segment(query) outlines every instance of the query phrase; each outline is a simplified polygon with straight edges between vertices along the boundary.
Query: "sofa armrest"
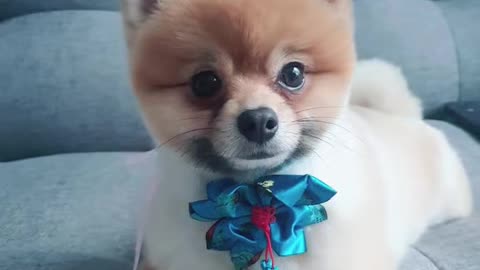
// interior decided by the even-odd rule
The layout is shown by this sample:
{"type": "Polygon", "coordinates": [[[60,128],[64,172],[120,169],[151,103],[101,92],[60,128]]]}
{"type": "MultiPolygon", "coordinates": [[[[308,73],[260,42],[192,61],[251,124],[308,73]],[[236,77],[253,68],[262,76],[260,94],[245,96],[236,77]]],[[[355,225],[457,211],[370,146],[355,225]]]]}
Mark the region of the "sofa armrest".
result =
{"type": "Polygon", "coordinates": [[[439,269],[444,270],[480,270],[480,216],[474,216],[472,217],[458,220],[434,227],[415,245],[415,250],[419,252],[428,259],[439,269]]]}
{"type": "Polygon", "coordinates": [[[480,101],[473,102],[460,102],[450,103],[445,106],[445,115],[448,121],[453,123],[461,127],[474,136],[480,140],[480,101]]]}

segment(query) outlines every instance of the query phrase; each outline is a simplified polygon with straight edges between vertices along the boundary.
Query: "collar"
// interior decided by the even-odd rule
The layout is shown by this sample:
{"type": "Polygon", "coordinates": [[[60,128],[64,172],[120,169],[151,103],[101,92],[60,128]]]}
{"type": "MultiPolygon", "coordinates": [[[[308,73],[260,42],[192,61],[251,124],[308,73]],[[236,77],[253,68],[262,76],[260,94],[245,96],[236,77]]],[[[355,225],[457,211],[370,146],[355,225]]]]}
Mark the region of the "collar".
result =
{"type": "Polygon", "coordinates": [[[275,270],[274,252],[279,256],[290,256],[299,255],[307,252],[307,246],[304,228],[324,221],[328,218],[326,210],[321,204],[327,202],[335,195],[336,191],[318,179],[310,175],[272,175],[262,177],[250,184],[238,183],[230,179],[226,179],[210,182],[207,186],[207,199],[190,203],[189,208],[190,214],[193,219],[206,222],[215,222],[206,233],[207,249],[223,251],[229,251],[232,262],[236,270],[243,270],[256,263],[264,252],[265,256],[261,263],[262,270],[275,270]]]}

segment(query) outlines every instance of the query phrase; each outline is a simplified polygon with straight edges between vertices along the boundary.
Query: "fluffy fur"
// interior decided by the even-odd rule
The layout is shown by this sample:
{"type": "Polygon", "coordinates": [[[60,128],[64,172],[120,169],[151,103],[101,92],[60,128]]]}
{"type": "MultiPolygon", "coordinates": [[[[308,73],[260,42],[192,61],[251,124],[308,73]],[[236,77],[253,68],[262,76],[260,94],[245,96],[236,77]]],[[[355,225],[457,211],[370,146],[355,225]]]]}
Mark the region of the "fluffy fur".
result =
{"type": "Polygon", "coordinates": [[[146,229],[144,269],[165,270],[195,269],[200,270],[223,270],[232,268],[227,252],[206,251],[203,236],[210,225],[190,220],[187,203],[204,198],[205,184],[216,177],[227,176],[244,182],[267,173],[312,174],[334,187],[339,193],[326,207],[329,213],[329,221],[309,228],[307,232],[309,251],[306,255],[277,259],[281,269],[296,270],[316,269],[333,270],[395,270],[406,250],[431,224],[468,215],[471,210],[471,196],[463,167],[442,133],[427,125],[421,118],[419,101],[411,94],[400,70],[379,60],[355,63],[351,3],[347,0],[240,0],[234,1],[212,0],[167,0],[157,3],[151,1],[125,0],[124,10],[130,54],[133,85],[148,127],[159,144],[158,180],[160,187],[153,201],[146,229]],[[277,135],[264,146],[253,145],[242,138],[235,126],[236,118],[243,110],[267,106],[277,113],[280,123],[277,135]],[[306,65],[306,85],[299,94],[286,93],[276,85],[275,79],[282,66],[291,61],[300,61],[306,65]],[[189,82],[194,74],[204,70],[214,70],[223,78],[224,86],[220,94],[210,99],[198,99],[191,94],[189,82]],[[250,159],[245,157],[256,153],[268,153],[270,158],[250,159]]]}

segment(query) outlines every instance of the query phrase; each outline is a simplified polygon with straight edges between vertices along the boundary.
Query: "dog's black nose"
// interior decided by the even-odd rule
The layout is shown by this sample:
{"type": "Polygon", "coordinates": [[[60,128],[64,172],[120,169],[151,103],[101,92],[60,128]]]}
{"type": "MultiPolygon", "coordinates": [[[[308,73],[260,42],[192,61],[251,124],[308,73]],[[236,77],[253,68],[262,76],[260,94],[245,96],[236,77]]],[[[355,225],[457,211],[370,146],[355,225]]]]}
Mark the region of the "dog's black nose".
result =
{"type": "Polygon", "coordinates": [[[243,135],[250,141],[255,142],[259,144],[263,144],[273,138],[276,133],[278,129],[278,119],[276,113],[272,109],[263,107],[257,109],[249,110],[242,112],[239,116],[237,120],[237,125],[240,132],[243,135]]]}

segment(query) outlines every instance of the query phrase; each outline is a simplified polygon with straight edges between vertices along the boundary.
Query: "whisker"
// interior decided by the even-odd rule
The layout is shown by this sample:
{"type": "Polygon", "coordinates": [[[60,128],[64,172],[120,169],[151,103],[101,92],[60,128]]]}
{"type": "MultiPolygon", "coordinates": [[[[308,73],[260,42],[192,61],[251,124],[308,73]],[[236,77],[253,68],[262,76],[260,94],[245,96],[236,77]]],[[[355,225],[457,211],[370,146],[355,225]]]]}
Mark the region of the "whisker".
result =
{"type": "Polygon", "coordinates": [[[346,127],[337,123],[327,121],[323,120],[318,120],[323,118],[319,117],[314,117],[316,118],[309,117],[311,118],[306,118],[298,119],[291,122],[302,123],[320,123],[324,124],[331,125],[338,127],[345,131],[354,138],[361,142],[361,143],[365,143],[365,141],[360,137],[353,133],[353,131],[352,131],[346,127]]]}
{"type": "Polygon", "coordinates": [[[321,137],[306,133],[298,134],[299,133],[288,132],[291,134],[309,137],[315,139],[320,140],[318,141],[324,142],[331,146],[333,149],[334,147],[334,145],[330,142],[326,140],[325,140],[322,138],[321,137]]]}
{"type": "Polygon", "coordinates": [[[320,123],[324,124],[333,125],[342,129],[348,132],[349,133],[353,134],[352,131],[345,127],[336,123],[322,120],[314,119],[300,119],[295,121],[295,122],[300,123],[320,123]]]}
{"type": "Polygon", "coordinates": [[[295,112],[297,114],[304,112],[309,111],[320,109],[332,109],[345,108],[345,106],[316,106],[318,107],[313,107],[305,109],[300,110],[295,112]]]}
{"type": "MultiPolygon", "coordinates": [[[[320,129],[321,133],[322,131],[322,136],[323,136],[327,139],[332,140],[336,138],[330,136],[326,136],[326,135],[330,135],[335,136],[335,134],[331,132],[326,129],[320,129]]],[[[300,136],[300,137],[305,134],[302,133],[288,132],[290,134],[297,135],[295,136],[300,136]]]]}
{"type": "MultiPolygon", "coordinates": [[[[317,126],[314,128],[320,130],[323,134],[321,135],[329,134],[327,135],[331,135],[335,137],[337,135],[329,129],[325,127],[321,126],[317,126]]],[[[303,135],[300,133],[296,133],[290,132],[290,133],[298,135],[303,135]]],[[[328,136],[327,138],[329,138],[328,136]]]]}
{"type": "Polygon", "coordinates": [[[214,130],[214,128],[197,128],[195,129],[189,130],[185,132],[183,132],[174,136],[167,140],[159,144],[156,148],[159,149],[176,139],[177,139],[182,136],[187,135],[194,132],[209,130],[214,130]]]}
{"type": "Polygon", "coordinates": [[[195,120],[199,120],[210,119],[210,117],[191,117],[187,118],[179,119],[176,121],[180,121],[195,120]]]}
{"type": "Polygon", "coordinates": [[[325,132],[322,135],[324,138],[329,140],[330,141],[325,140],[318,136],[310,134],[301,134],[292,132],[288,132],[295,135],[306,136],[326,143],[333,147],[334,147],[333,143],[336,141],[337,142],[343,147],[353,153],[359,154],[358,153],[358,152],[351,148],[352,147],[347,146],[345,141],[339,140],[339,138],[335,136],[335,134],[330,132],[329,134],[333,136],[326,137],[325,134],[326,133],[328,133],[328,130],[322,130],[322,132],[325,132]]]}
{"type": "Polygon", "coordinates": [[[321,161],[322,162],[326,164],[326,160],[315,150],[314,149],[310,149],[321,161]]]}
{"type": "Polygon", "coordinates": [[[323,119],[339,119],[338,117],[330,116],[311,116],[307,117],[299,118],[293,121],[306,120],[323,119]]]}

